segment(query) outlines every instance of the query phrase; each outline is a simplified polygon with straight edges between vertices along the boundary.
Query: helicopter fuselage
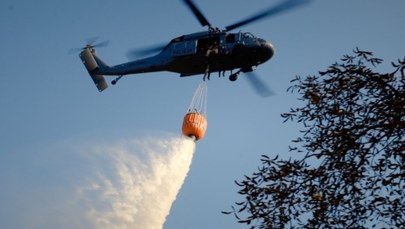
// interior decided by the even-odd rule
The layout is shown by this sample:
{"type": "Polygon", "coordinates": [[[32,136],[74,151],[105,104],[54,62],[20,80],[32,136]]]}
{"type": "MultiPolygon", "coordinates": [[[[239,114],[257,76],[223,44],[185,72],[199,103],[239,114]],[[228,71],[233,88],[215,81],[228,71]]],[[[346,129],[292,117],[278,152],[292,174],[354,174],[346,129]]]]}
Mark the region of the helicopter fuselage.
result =
{"type": "Polygon", "coordinates": [[[246,32],[231,33],[220,31],[206,31],[195,33],[178,37],[172,40],[161,52],[154,56],[133,61],[113,66],[109,66],[103,62],[95,54],[93,47],[88,48],[95,58],[99,67],[92,72],[99,75],[116,75],[120,76],[132,74],[162,71],[167,71],[179,73],[181,77],[189,76],[214,72],[222,72],[230,70],[239,69],[243,72],[247,72],[252,70],[252,68],[269,60],[274,55],[274,49],[270,42],[254,36],[250,33],[246,32]]]}

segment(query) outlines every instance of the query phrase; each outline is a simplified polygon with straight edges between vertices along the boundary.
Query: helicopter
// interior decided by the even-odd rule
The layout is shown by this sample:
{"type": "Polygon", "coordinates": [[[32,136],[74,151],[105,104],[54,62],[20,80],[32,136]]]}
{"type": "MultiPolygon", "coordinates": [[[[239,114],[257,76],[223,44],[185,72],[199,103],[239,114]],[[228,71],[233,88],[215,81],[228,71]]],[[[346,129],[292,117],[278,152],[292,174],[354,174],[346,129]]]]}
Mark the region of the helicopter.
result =
{"type": "MultiPolygon", "coordinates": [[[[117,76],[111,83],[114,85],[124,76],[134,74],[164,71],[179,73],[181,77],[185,77],[197,75],[203,75],[203,80],[210,79],[211,73],[217,72],[220,77],[225,75],[226,72],[230,72],[228,80],[233,81],[237,80],[240,73],[247,73],[251,75],[247,77],[258,93],[264,97],[272,93],[267,87],[257,76],[252,73],[257,66],[264,63],[273,57],[275,50],[272,44],[264,39],[255,36],[249,32],[230,32],[235,29],[268,17],[273,16],[304,4],[311,0],[286,0],[252,16],[221,29],[212,26],[211,24],[192,0],[183,0],[183,2],[191,11],[203,27],[208,26],[207,30],[180,36],[173,39],[165,46],[144,50],[140,53],[150,53],[155,52],[155,55],[121,64],[111,66],[104,62],[96,53],[95,48],[106,45],[102,43],[94,45],[90,43],[83,48],[79,55],[89,74],[100,92],[106,89],[108,86],[104,76],[117,76]]],[[[136,55],[136,52],[131,53],[136,55]]]]}

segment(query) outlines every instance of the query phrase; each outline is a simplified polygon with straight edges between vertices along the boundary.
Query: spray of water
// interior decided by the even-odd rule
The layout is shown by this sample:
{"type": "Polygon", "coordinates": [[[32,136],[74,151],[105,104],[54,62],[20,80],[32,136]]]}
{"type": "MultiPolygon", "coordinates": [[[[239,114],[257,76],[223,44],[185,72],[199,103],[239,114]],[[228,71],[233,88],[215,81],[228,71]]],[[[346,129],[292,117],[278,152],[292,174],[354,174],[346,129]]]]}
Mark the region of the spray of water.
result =
{"type": "Polygon", "coordinates": [[[123,229],[128,228],[161,229],[179,190],[182,185],[190,167],[195,146],[194,141],[181,137],[172,137],[164,139],[152,138],[148,139],[123,141],[111,146],[95,147],[88,149],[93,158],[98,158],[93,166],[95,175],[92,180],[87,180],[87,184],[77,190],[79,196],[86,204],[87,208],[86,217],[97,228],[110,228],[123,229]]]}
{"type": "Polygon", "coordinates": [[[8,207],[0,208],[0,220],[5,228],[72,228],[131,229],[135,228],[150,229],[161,229],[179,190],[183,183],[190,167],[195,147],[195,143],[191,140],[175,135],[154,135],[153,137],[132,138],[106,143],[101,143],[97,140],[82,144],[83,140],[68,140],[45,149],[43,148],[14,154],[4,163],[0,162],[2,169],[0,176],[2,187],[8,187],[0,192],[0,203],[8,207]]]}

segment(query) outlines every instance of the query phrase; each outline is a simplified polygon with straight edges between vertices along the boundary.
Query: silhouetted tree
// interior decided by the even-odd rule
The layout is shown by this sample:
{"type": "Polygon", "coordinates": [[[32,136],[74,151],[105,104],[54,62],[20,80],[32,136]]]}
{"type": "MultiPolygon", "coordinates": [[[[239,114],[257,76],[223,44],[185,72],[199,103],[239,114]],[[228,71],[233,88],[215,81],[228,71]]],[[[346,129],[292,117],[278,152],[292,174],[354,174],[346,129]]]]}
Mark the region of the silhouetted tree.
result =
{"type": "Polygon", "coordinates": [[[303,107],[293,109],[281,115],[287,121],[291,120],[303,124],[302,136],[293,141],[296,146],[290,147],[290,151],[297,152],[301,159],[284,160],[263,155],[258,171],[235,183],[241,187],[239,194],[245,197],[243,201],[235,203],[231,211],[222,213],[229,214],[233,213],[240,223],[247,224],[254,228],[369,228],[373,227],[384,228],[402,228],[405,224],[405,59],[392,63],[393,72],[381,74],[374,70],[383,60],[373,57],[372,53],[355,49],[351,55],[346,55],[339,61],[317,75],[303,78],[297,76],[293,81],[294,85],[288,91],[297,92],[304,103],[303,107]]]}

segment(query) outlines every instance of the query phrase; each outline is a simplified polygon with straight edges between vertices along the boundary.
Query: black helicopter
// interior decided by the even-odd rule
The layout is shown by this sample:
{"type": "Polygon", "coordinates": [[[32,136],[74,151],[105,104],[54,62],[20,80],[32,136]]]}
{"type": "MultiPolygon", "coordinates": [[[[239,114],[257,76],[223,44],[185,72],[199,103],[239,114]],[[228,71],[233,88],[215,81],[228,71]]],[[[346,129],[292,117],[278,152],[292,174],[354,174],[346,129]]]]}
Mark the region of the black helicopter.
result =
{"type": "Polygon", "coordinates": [[[153,56],[113,66],[108,65],[95,54],[95,47],[104,45],[105,43],[95,45],[89,44],[85,46],[79,55],[82,61],[100,92],[109,87],[103,75],[113,75],[118,76],[111,82],[114,86],[124,75],[162,71],[166,71],[179,73],[181,77],[203,74],[203,79],[209,79],[211,73],[218,72],[219,76],[224,76],[226,71],[230,71],[229,80],[236,81],[240,72],[252,74],[247,77],[251,82],[259,94],[263,96],[269,95],[271,92],[256,76],[251,73],[255,67],[269,60],[274,54],[274,48],[271,43],[263,39],[259,38],[248,32],[241,32],[231,33],[232,30],[259,20],[268,17],[272,16],[307,3],[311,0],[286,0],[280,3],[250,17],[228,26],[221,30],[212,26],[203,14],[191,0],[183,0],[198,20],[202,26],[207,26],[209,30],[185,35],[172,39],[166,46],[142,51],[142,53],[146,53],[154,51],[159,53],[153,56]]]}

